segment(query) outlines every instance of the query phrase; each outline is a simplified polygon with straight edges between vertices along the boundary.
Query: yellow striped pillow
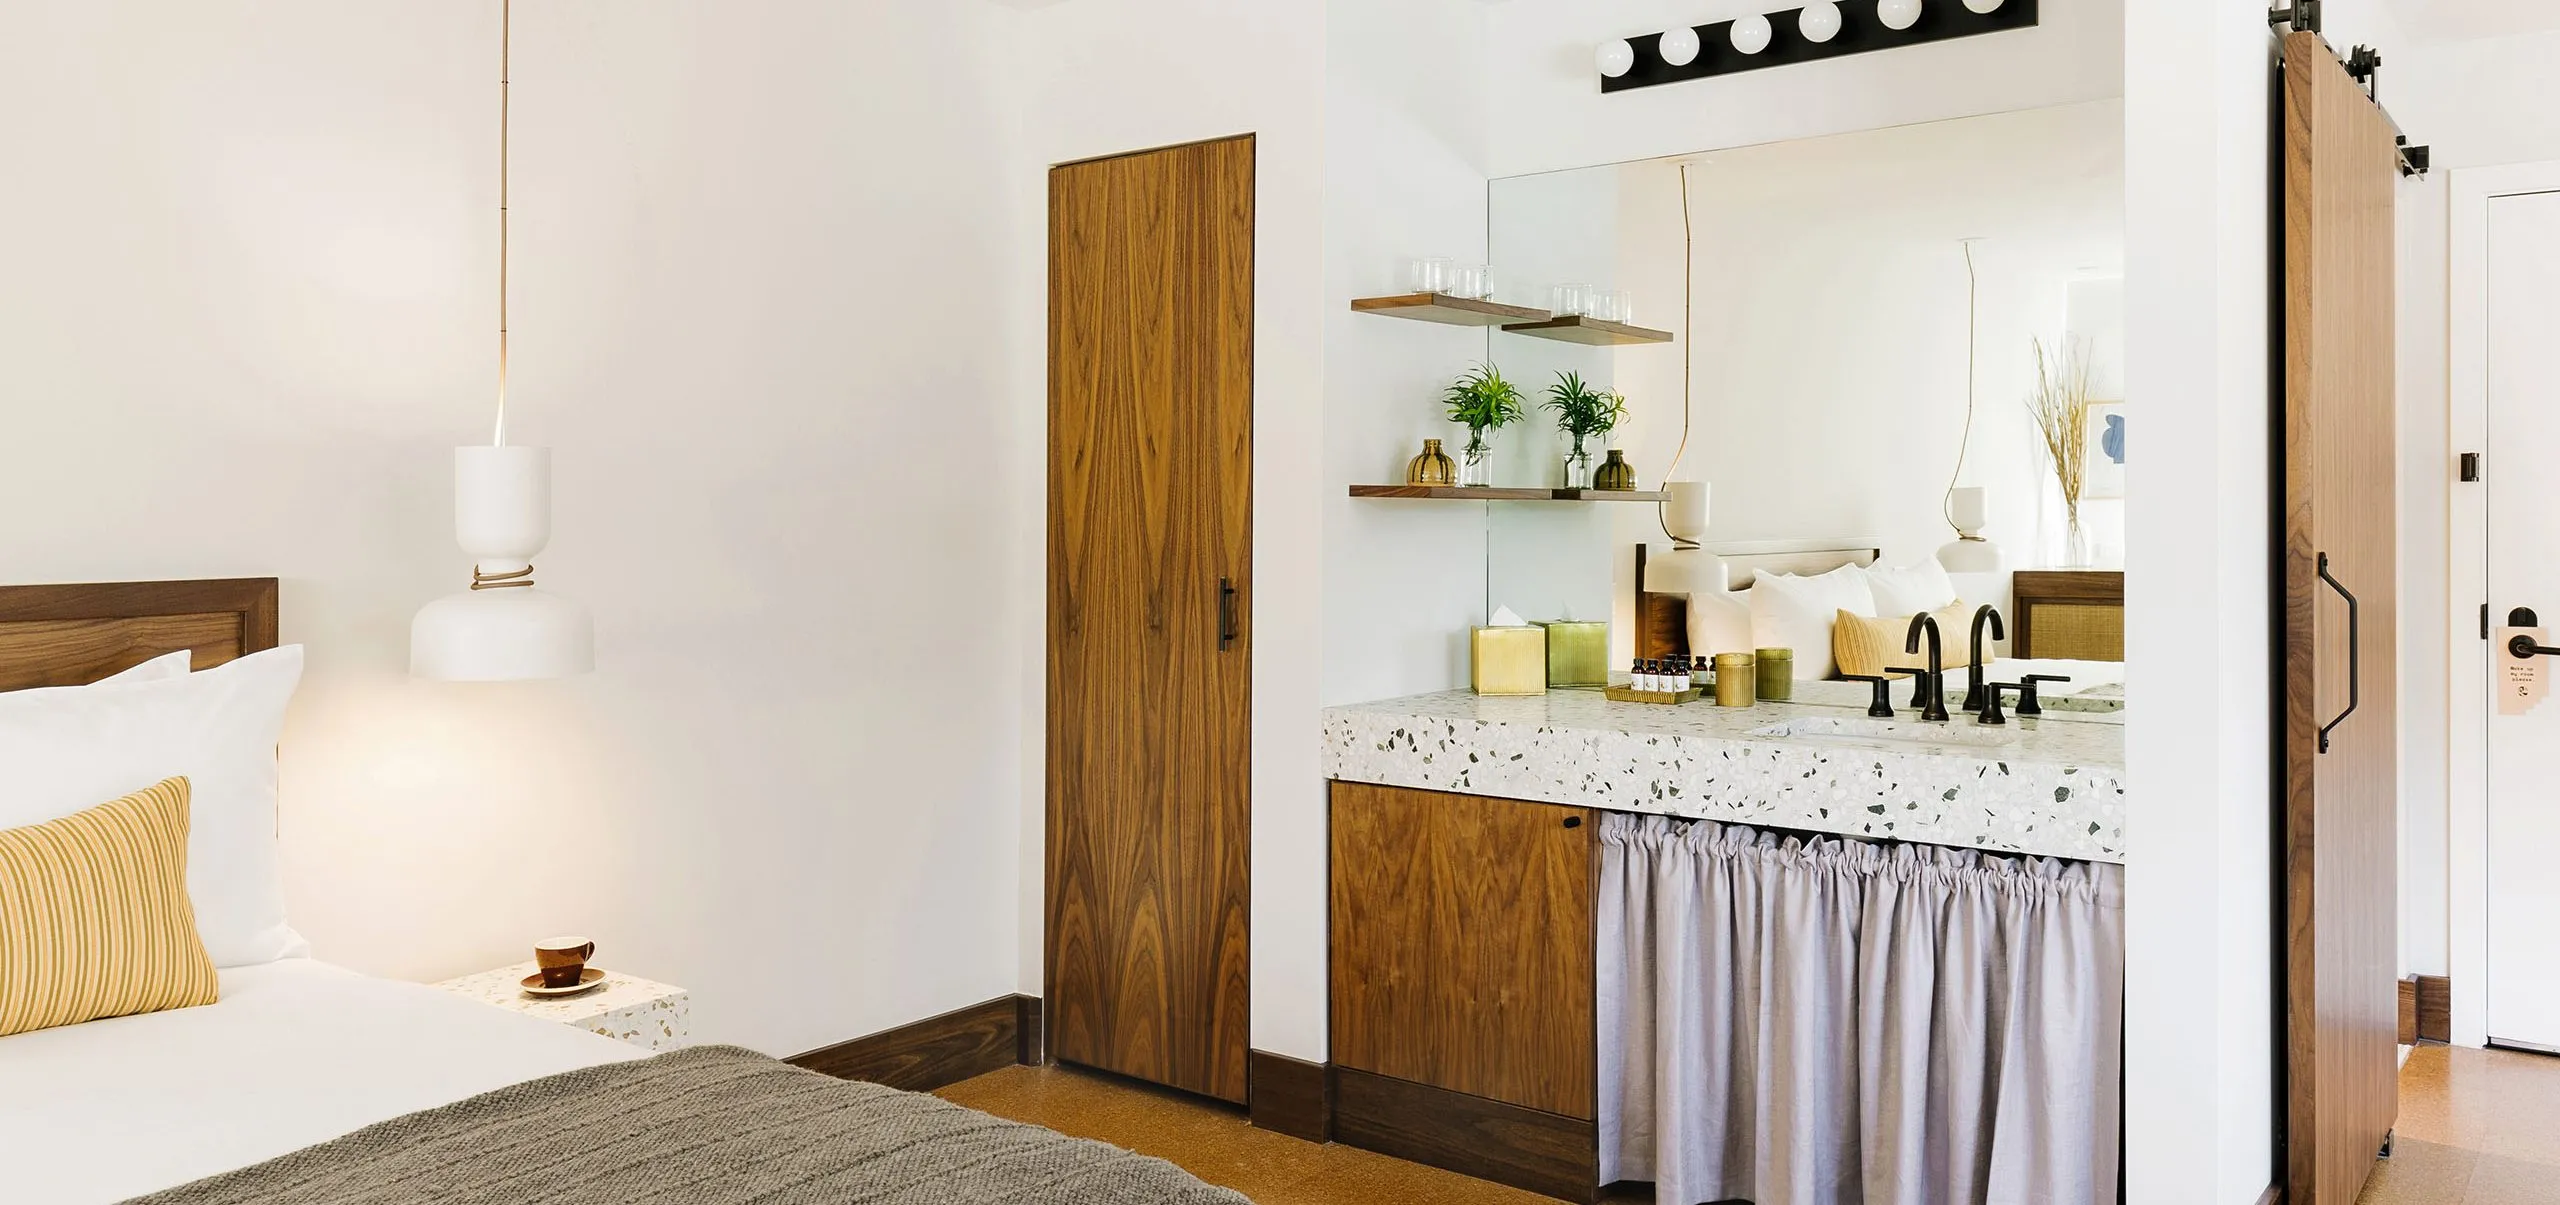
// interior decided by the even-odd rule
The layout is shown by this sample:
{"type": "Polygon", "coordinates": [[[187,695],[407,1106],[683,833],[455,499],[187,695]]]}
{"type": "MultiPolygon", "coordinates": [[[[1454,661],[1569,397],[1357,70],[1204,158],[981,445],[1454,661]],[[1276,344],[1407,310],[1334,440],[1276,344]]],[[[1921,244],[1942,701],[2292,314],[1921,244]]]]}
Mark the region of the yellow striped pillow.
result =
{"type": "Polygon", "coordinates": [[[218,997],[218,975],[200,939],[185,882],[190,793],[188,779],[178,776],[126,797],[44,824],[0,831],[0,1036],[110,1017],[215,1003],[218,997]]]}
{"type": "MultiPolygon", "coordinates": [[[[1917,665],[1925,655],[1905,652],[1911,616],[1862,617],[1845,610],[1837,611],[1834,629],[1834,656],[1842,675],[1885,676],[1888,667],[1917,665]]],[[[1969,616],[1967,605],[1960,598],[1933,613],[1947,639],[1953,640],[1969,616]]]]}

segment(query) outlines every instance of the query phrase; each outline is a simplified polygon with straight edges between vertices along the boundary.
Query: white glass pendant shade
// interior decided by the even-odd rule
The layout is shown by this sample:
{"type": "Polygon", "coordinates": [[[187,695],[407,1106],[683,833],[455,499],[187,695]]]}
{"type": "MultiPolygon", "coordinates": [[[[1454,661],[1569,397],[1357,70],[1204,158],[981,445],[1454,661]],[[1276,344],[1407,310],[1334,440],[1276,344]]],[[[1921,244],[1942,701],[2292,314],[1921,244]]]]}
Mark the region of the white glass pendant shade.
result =
{"type": "Polygon", "coordinates": [[[1888,28],[1898,31],[1910,29],[1921,16],[1922,0],[1877,0],[1877,15],[1880,22],[1888,28]]]}
{"type": "Polygon", "coordinates": [[[1817,0],[1803,7],[1799,20],[1799,30],[1808,41],[1825,44],[1838,35],[1842,26],[1842,14],[1837,4],[1829,0],[1817,0]]]}
{"type": "Polygon", "coordinates": [[[1675,67],[1687,66],[1696,60],[1702,49],[1701,40],[1694,27],[1680,26],[1664,32],[1659,41],[1659,52],[1664,62],[1675,67]]]}
{"type": "Polygon", "coordinates": [[[1623,77],[1632,69],[1635,57],[1632,44],[1623,38],[1601,42],[1596,51],[1596,64],[1602,75],[1611,78],[1623,77]]]}
{"type": "Polygon", "coordinates": [[[1981,536],[1988,523],[1987,489],[1981,487],[1963,487],[1952,491],[1948,499],[1948,520],[1958,531],[1960,538],[1941,547],[1936,558],[1948,572],[1996,572],[2004,568],[2005,558],[2000,547],[1981,536]]]}
{"type": "Polygon", "coordinates": [[[1666,532],[1676,540],[1692,544],[1702,539],[1708,527],[1711,487],[1708,483],[1693,481],[1673,481],[1665,487],[1670,499],[1665,505],[1664,524],[1666,532]]]}
{"type": "Polygon", "coordinates": [[[1767,49],[1773,37],[1773,26],[1766,16],[1754,14],[1735,20],[1730,27],[1729,39],[1736,52],[1746,55],[1756,55],[1767,49]]]}
{"type": "Polygon", "coordinates": [[[1987,15],[1996,11],[2003,6],[2004,0],[1963,0],[1966,8],[1974,13],[1987,15]]]}
{"type": "Polygon", "coordinates": [[[1693,548],[1676,548],[1648,556],[1645,567],[1644,589],[1648,593],[1686,595],[1717,592],[1727,588],[1729,569],[1719,556],[1693,548]]]}
{"type": "Polygon", "coordinates": [[[474,587],[434,600],[419,611],[412,623],[411,674],[423,678],[464,681],[504,681],[564,677],[590,672],[594,666],[592,617],[583,605],[531,585],[532,560],[549,538],[550,460],[547,448],[505,446],[457,448],[455,466],[457,543],[475,559],[474,587]]]}

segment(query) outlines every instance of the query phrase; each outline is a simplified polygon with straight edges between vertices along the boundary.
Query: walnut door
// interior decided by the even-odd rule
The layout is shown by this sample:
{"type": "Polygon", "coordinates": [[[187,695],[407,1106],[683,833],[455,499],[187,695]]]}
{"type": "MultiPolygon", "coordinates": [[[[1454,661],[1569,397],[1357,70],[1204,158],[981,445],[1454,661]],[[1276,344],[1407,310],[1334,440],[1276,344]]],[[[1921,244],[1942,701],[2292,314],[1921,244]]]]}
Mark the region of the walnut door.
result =
{"type": "Polygon", "coordinates": [[[1046,1001],[1049,1050],[1056,1058],[1231,1101],[1246,1099],[1250,745],[1254,140],[1246,137],[1058,167],[1051,175],[1046,834],[1046,1001]]]}
{"type": "Polygon", "coordinates": [[[2397,154],[2393,127],[2317,34],[2296,33],[2285,39],[2284,134],[2285,295],[2284,570],[2287,1175],[2290,1205],[2353,1205],[2396,1119],[2396,874],[2397,810],[2394,346],[2397,154]]]}

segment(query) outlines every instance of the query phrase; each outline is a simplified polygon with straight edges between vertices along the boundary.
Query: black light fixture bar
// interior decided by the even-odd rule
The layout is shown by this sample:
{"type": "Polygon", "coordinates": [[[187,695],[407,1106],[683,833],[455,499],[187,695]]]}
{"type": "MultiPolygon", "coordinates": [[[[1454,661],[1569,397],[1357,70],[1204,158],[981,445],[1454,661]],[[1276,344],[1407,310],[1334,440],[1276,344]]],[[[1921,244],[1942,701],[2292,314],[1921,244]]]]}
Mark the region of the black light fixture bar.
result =
{"type": "Polygon", "coordinates": [[[1611,93],[1922,44],[2033,27],[2039,25],[2038,0],[2008,0],[1990,14],[1975,13],[1959,0],[1925,0],[1918,20],[1908,29],[1893,30],[1878,20],[1874,0],[1840,0],[1841,31],[1826,43],[1805,39],[1799,28],[1801,8],[1766,14],[1773,31],[1769,45],[1758,54],[1746,55],[1732,48],[1730,21],[1694,27],[1701,40],[1700,54],[1686,66],[1674,66],[1661,57],[1660,33],[1628,38],[1635,52],[1635,64],[1623,77],[1601,77],[1601,91],[1611,93]]]}

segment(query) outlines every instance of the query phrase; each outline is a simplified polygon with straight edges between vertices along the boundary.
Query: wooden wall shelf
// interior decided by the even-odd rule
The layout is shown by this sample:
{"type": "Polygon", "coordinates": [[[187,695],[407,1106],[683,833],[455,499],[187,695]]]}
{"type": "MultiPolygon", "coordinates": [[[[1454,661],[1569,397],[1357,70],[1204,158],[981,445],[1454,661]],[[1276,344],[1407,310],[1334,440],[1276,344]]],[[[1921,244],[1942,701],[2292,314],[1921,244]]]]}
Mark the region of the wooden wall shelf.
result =
{"type": "Polygon", "coordinates": [[[1510,333],[1593,346],[1620,346],[1671,343],[1676,336],[1671,332],[1601,320],[1584,316],[1563,316],[1544,320],[1504,325],[1502,329],[1510,333]]]}
{"type": "Polygon", "coordinates": [[[1461,298],[1439,293],[1426,293],[1354,299],[1350,307],[1356,312],[1431,322],[1446,325],[1486,327],[1549,321],[1552,316],[1548,311],[1478,299],[1461,298]]]}
{"type": "Polygon", "coordinates": [[[1588,502],[1665,502],[1669,495],[1660,491],[1537,488],[1527,487],[1476,487],[1385,485],[1353,485],[1349,491],[1351,497],[1434,500],[1588,502]]]}

